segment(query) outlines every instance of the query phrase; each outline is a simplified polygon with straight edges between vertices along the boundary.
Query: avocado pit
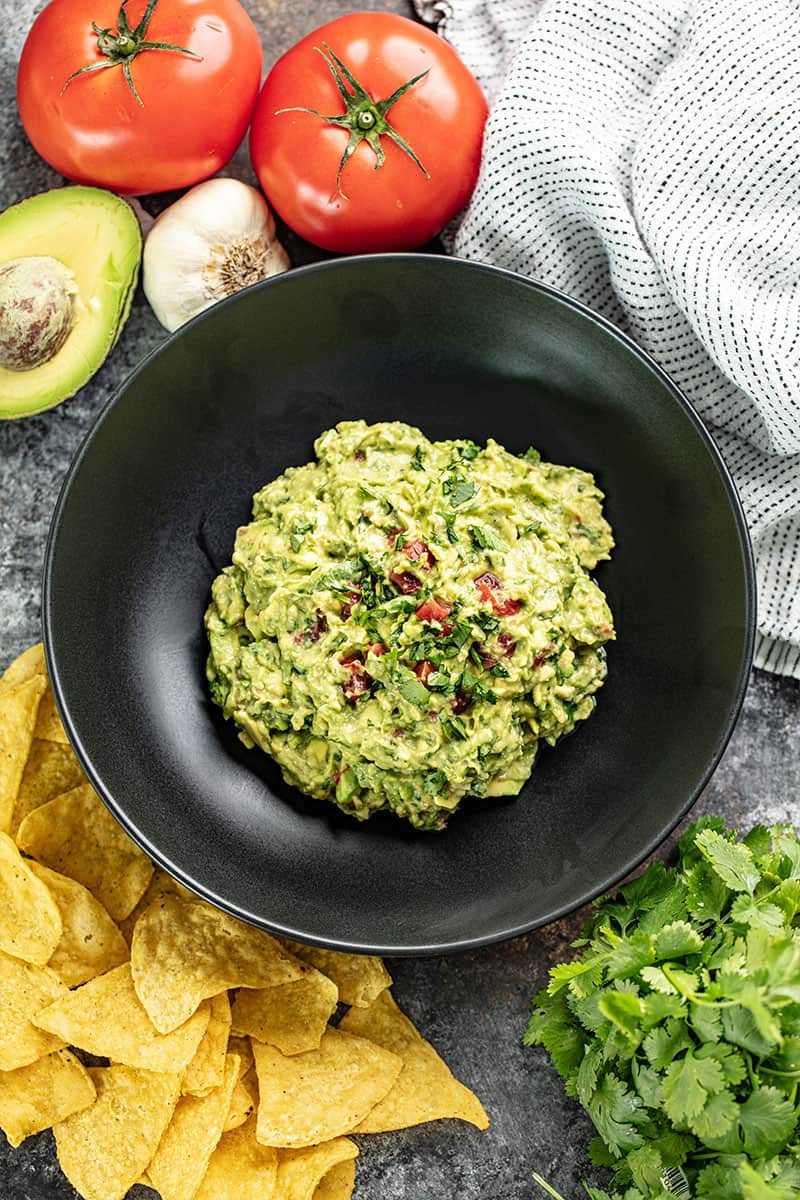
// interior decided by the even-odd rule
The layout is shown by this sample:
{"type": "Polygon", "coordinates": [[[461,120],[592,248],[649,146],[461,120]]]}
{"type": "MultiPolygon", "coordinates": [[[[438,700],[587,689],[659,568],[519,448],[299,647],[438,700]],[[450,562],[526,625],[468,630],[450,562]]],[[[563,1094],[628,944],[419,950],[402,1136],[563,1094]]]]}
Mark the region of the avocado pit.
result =
{"type": "Polygon", "coordinates": [[[0,263],[0,366],[12,371],[30,371],[51,360],[69,337],[75,319],[75,296],[78,291],[73,272],[57,259],[50,256],[26,256],[0,263]]]}

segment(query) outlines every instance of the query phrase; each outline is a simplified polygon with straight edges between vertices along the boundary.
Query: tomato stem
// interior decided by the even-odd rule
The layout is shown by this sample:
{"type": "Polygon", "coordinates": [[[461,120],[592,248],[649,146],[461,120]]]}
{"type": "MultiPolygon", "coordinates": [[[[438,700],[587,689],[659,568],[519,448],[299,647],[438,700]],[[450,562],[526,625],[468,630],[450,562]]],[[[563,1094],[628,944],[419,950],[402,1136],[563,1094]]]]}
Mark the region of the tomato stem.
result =
{"type": "Polygon", "coordinates": [[[201,61],[201,56],[186,48],[169,43],[146,40],[147,30],[158,0],[148,0],[144,14],[134,29],[130,26],[126,11],[127,0],[121,0],[116,29],[112,27],[100,28],[94,21],[90,25],[97,38],[97,49],[105,58],[74,71],[65,81],[61,89],[61,95],[76,77],[94,71],[121,65],[126,83],[138,104],[143,107],[143,102],[137,91],[131,72],[131,64],[138,54],[147,50],[159,50],[179,53],[201,61]]]}
{"type": "Polygon", "coordinates": [[[366,91],[328,44],[323,42],[324,49],[313,47],[326,63],[345,106],[344,113],[327,116],[314,109],[298,106],[276,110],[276,115],[291,112],[304,112],[312,114],[329,124],[338,126],[348,131],[349,138],[339,163],[336,180],[337,191],[343,198],[347,198],[341,187],[343,169],[361,142],[366,140],[377,158],[373,169],[378,170],[386,160],[380,139],[386,135],[411,159],[429,180],[430,175],[411,146],[387,120],[387,113],[400,98],[428,74],[428,70],[414,76],[399,87],[387,98],[377,101],[366,91]]]}

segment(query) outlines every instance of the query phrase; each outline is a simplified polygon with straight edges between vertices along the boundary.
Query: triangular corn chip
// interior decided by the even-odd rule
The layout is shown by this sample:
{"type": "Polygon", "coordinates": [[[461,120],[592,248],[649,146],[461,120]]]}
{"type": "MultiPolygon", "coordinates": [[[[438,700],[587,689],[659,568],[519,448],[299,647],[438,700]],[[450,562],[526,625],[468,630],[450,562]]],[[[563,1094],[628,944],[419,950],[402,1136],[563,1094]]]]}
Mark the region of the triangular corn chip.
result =
{"type": "Polygon", "coordinates": [[[120,930],[129,946],[132,940],[134,927],[139,918],[150,906],[154,901],[168,894],[176,895],[183,899],[196,900],[195,896],[163,869],[156,867],[147,888],[130,914],[119,923],[120,930]]]}
{"type": "Polygon", "coordinates": [[[0,691],[0,831],[9,832],[14,807],[33,739],[37,713],[45,687],[45,679],[37,674],[13,687],[0,691]]]}
{"type": "Polygon", "coordinates": [[[330,950],[285,940],[284,944],[290,952],[316,968],[334,982],[337,986],[341,1003],[365,1008],[383,991],[393,983],[381,957],[353,954],[330,950]]]}
{"type": "Polygon", "coordinates": [[[10,833],[15,839],[20,825],[28,814],[55,797],[85,782],[85,776],[71,748],[56,742],[34,737],[15,802],[11,820],[10,833]]]}
{"type": "Polygon", "coordinates": [[[282,1200],[275,1187],[277,1174],[277,1151],[269,1147],[259,1145],[255,1139],[255,1117],[253,1116],[241,1126],[223,1135],[211,1158],[207,1172],[194,1200],[282,1200]]]}
{"type": "Polygon", "coordinates": [[[29,1064],[64,1046],[64,1040],[33,1025],[31,1019],[46,1006],[68,993],[56,976],[48,967],[39,967],[0,953],[0,1071],[10,1071],[29,1064]]]}
{"type": "Polygon", "coordinates": [[[278,1164],[277,1195],[284,1200],[348,1200],[352,1192],[355,1172],[354,1161],[359,1152],[356,1144],[347,1138],[338,1138],[311,1147],[294,1150],[280,1150],[278,1154],[278,1164]]]}
{"type": "Polygon", "coordinates": [[[51,686],[48,681],[38,712],[34,736],[39,739],[48,740],[65,745],[69,745],[68,737],[62,723],[57,710],[51,686]]]}
{"type": "Polygon", "coordinates": [[[299,977],[301,969],[297,961],[287,954],[275,939],[202,902],[185,901],[174,895],[167,895],[154,902],[136,923],[131,948],[131,962],[136,990],[154,1025],[162,1033],[170,1032],[185,1021],[203,1000],[228,988],[242,986],[255,988],[280,984],[299,977]]]}
{"type": "Polygon", "coordinates": [[[467,1121],[481,1129],[488,1129],[489,1121],[479,1100],[469,1089],[456,1080],[445,1063],[398,1007],[389,992],[383,992],[368,1009],[350,1009],[339,1024],[341,1029],[371,1040],[400,1056],[404,1066],[391,1091],[368,1113],[355,1130],[359,1133],[371,1133],[395,1130],[438,1119],[452,1117],[467,1121]]]}
{"type": "Polygon", "coordinates": [[[242,1125],[254,1112],[258,1105],[258,1085],[255,1067],[253,1064],[248,1071],[238,1079],[235,1085],[228,1114],[223,1131],[228,1132],[242,1125]]]}
{"type": "Polygon", "coordinates": [[[62,936],[62,921],[58,907],[47,885],[34,874],[28,861],[22,858],[15,844],[7,834],[0,832],[0,949],[9,954],[40,966],[47,964],[62,936]]]}
{"type": "Polygon", "coordinates": [[[48,1128],[92,1104],[95,1099],[95,1088],[86,1070],[70,1051],[63,1049],[49,1054],[33,1063],[15,1070],[0,1072],[0,1126],[12,1147],[16,1147],[27,1137],[48,1128]]]}
{"type": "Polygon", "coordinates": [[[203,1096],[222,1084],[225,1070],[227,1049],[231,1025],[231,1009],[227,991],[210,1000],[211,1014],[208,1026],[193,1058],[187,1067],[182,1080],[182,1095],[203,1096]]]}
{"type": "Polygon", "coordinates": [[[350,1200],[354,1189],[356,1168],[354,1159],[335,1164],[322,1178],[314,1191],[312,1200],[350,1200]]]}
{"type": "Polygon", "coordinates": [[[99,901],[115,921],[121,920],[131,912],[149,884],[153,871],[152,863],[127,835],[95,793],[90,784],[83,784],[52,800],[30,813],[21,824],[17,836],[19,846],[47,866],[83,884],[99,901]]]}
{"type": "Polygon", "coordinates": [[[211,1156],[221,1137],[230,1106],[232,1093],[238,1078],[239,1061],[236,1055],[230,1055],[225,1063],[223,1082],[203,1097],[185,1096],[180,1099],[154,1157],[146,1169],[150,1184],[164,1200],[192,1200],[205,1176],[211,1156]]]}
{"type": "Polygon", "coordinates": [[[232,1011],[233,1027],[238,1031],[275,1046],[286,1055],[301,1053],[318,1047],[338,1000],[338,990],[332,981],[308,964],[303,964],[303,977],[294,981],[274,987],[256,990],[244,988],[239,990],[232,1011]]]}
{"type": "Polygon", "coordinates": [[[235,1053],[240,1059],[240,1070],[239,1074],[240,1080],[254,1065],[254,1060],[251,1041],[249,1037],[232,1035],[229,1039],[227,1049],[228,1053],[235,1053]]]}
{"type": "Polygon", "coordinates": [[[54,1131],[59,1162],[64,1173],[84,1200],[121,1200],[140,1177],[154,1155],[175,1108],[179,1093],[180,1076],[139,1070],[123,1065],[113,1065],[107,1068],[88,1068],[97,1092],[97,1100],[92,1106],[56,1125],[54,1131]]]}
{"type": "Polygon", "coordinates": [[[329,1027],[317,1049],[288,1057],[272,1046],[254,1042],[253,1047],[259,1086],[257,1138],[262,1144],[283,1148],[301,1148],[327,1141],[352,1131],[393,1086],[402,1068],[402,1061],[397,1055],[367,1040],[329,1027]]]}
{"type": "Polygon", "coordinates": [[[0,677],[0,692],[9,690],[37,675],[47,677],[43,644],[39,642],[25,651],[14,660],[0,677]]]}
{"type": "Polygon", "coordinates": [[[128,947],[118,928],[104,908],[89,891],[76,881],[29,860],[30,871],[48,887],[61,915],[62,936],[48,964],[66,987],[76,987],[128,961],[128,947]]]}
{"type": "Polygon", "coordinates": [[[37,1026],[92,1054],[108,1058],[115,1062],[144,1070],[171,1074],[183,1072],[195,1054],[209,1021],[210,1005],[204,1004],[179,1028],[167,1035],[160,1035],[152,1025],[133,988],[130,965],[125,963],[64,996],[38,1013],[34,1021],[37,1026]]]}

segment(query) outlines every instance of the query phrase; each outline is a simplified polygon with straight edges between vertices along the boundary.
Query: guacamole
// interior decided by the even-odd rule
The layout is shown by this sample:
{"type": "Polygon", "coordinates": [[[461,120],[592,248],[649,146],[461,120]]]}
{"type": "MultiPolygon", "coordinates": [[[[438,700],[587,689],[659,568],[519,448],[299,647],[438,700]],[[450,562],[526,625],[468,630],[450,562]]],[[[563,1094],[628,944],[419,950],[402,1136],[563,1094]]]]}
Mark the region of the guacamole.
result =
{"type": "Polygon", "coordinates": [[[590,714],[606,673],[604,643],[615,636],[605,595],[587,573],[610,554],[613,540],[593,477],[580,469],[541,462],[535,449],[518,457],[490,439],[485,448],[467,440],[432,442],[408,424],[351,421],[321,434],[314,446],[319,461],[287,470],[254,496],[252,522],[237,531],[232,563],[214,581],[206,621],[210,650],[207,672],[212,698],[236,724],[246,745],[259,747],[276,759],[287,781],[312,797],[330,800],[359,820],[388,809],[422,829],[441,829],[465,795],[491,797],[517,794],[530,775],[540,741],[552,746],[590,714]]]}

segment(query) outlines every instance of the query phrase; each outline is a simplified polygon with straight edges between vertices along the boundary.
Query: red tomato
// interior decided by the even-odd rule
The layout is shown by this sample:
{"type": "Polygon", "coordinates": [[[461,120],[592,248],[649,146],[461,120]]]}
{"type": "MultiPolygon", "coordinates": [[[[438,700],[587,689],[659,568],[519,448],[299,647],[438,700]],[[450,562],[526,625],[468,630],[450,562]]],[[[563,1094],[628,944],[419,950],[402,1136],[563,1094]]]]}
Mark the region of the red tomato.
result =
{"type": "Polygon", "coordinates": [[[231,158],[246,130],[259,89],[262,51],[256,29],[238,0],[130,0],[120,9],[118,0],[52,0],[35,20],[22,51],[17,80],[17,98],[22,123],[37,152],[58,171],[76,182],[105,186],[123,194],[134,195],[186,187],[214,174],[231,158]],[[129,85],[123,65],[124,51],[133,49],[137,35],[146,42],[161,42],[190,51],[143,48],[124,61],[141,104],[129,85]],[[112,64],[104,67],[73,75],[87,65],[112,64]],[[137,28],[150,10],[146,29],[137,28]],[[100,36],[92,28],[93,21],[102,31],[100,36]]]}
{"type": "Polygon", "coordinates": [[[250,137],[252,163],[268,199],[287,224],[305,238],[329,250],[351,252],[412,249],[426,243],[468,202],[477,178],[487,106],[480,87],[451,46],[426,28],[397,14],[364,11],[339,18],[311,33],[283,56],[268,75],[257,104],[250,137]],[[407,85],[406,90],[387,107],[381,104],[407,85]]]}

